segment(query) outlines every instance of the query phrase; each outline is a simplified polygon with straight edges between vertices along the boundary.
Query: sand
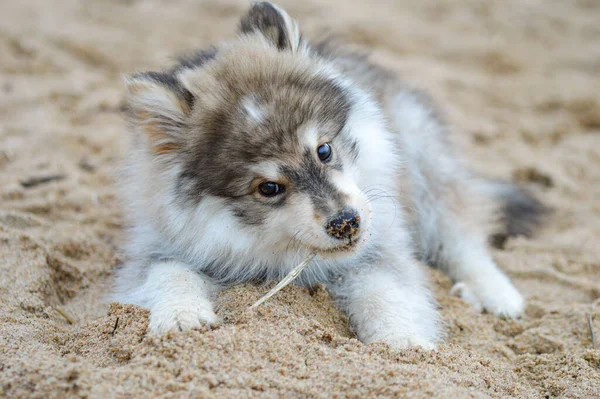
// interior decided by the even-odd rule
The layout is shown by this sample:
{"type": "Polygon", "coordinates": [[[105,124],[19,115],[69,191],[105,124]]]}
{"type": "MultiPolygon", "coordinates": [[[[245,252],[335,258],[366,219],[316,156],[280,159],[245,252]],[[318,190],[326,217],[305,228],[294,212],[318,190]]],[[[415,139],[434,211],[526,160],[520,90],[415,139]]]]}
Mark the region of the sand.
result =
{"type": "Polygon", "coordinates": [[[449,336],[437,352],[392,349],[383,344],[364,345],[357,341],[323,288],[311,292],[290,286],[255,311],[242,315],[241,311],[267,291],[267,287],[240,286],[224,292],[218,304],[223,326],[155,337],[147,332],[148,312],[138,307],[101,301],[112,272],[120,260],[118,247],[124,224],[114,188],[113,169],[124,150],[126,132],[120,113],[123,95],[122,73],[162,66],[172,54],[232,36],[236,22],[247,6],[245,1],[67,1],[4,0],[0,8],[0,397],[299,397],[600,398],[600,351],[593,348],[591,331],[595,331],[597,349],[600,345],[600,9],[599,1],[393,1],[370,4],[357,1],[310,2],[281,1],[291,14],[297,17],[310,38],[331,33],[371,51],[372,59],[430,92],[443,105],[467,159],[488,175],[523,182],[555,209],[555,215],[534,239],[512,239],[493,255],[529,299],[525,317],[515,322],[476,313],[460,300],[447,295],[451,282],[436,270],[429,271],[449,336]]]}

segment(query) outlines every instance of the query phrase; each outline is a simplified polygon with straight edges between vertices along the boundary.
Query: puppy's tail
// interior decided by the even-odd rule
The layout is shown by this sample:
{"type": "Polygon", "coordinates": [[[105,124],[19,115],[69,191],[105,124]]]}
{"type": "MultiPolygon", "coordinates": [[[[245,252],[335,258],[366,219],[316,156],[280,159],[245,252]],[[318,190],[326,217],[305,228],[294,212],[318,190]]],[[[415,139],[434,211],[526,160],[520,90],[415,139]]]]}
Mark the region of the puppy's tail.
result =
{"type": "Polygon", "coordinates": [[[506,182],[496,181],[485,181],[486,191],[488,191],[493,199],[499,206],[499,226],[490,237],[490,241],[492,245],[498,248],[502,248],[509,237],[520,236],[531,237],[536,230],[543,225],[545,221],[552,213],[550,208],[534,197],[530,191],[521,186],[506,182]]]}

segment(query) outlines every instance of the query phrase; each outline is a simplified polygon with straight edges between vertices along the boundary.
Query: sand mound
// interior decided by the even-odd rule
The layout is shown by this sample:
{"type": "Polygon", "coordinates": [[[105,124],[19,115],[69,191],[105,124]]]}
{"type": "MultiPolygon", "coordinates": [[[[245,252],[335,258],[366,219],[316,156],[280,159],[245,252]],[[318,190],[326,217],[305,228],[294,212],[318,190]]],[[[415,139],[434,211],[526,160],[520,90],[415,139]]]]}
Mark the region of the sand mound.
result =
{"type": "Polygon", "coordinates": [[[113,167],[122,153],[125,131],[120,115],[122,92],[120,73],[160,66],[175,52],[206,45],[232,35],[236,22],[248,5],[242,1],[100,1],[92,2],[19,0],[0,3],[0,199],[0,396],[17,397],[113,396],[326,397],[552,397],[591,398],[600,396],[600,351],[592,348],[592,329],[600,342],[600,184],[600,6],[597,1],[543,2],[510,0],[501,2],[401,1],[366,5],[361,2],[281,2],[302,24],[310,38],[331,32],[372,51],[372,58],[432,93],[444,106],[469,159],[490,175],[520,181],[535,189],[557,212],[536,239],[513,239],[493,255],[528,297],[526,316],[520,321],[506,321],[475,313],[459,299],[447,297],[451,282],[437,270],[430,273],[448,330],[448,342],[436,352],[393,350],[382,343],[366,346],[357,341],[322,287],[313,292],[289,287],[253,313],[240,313],[267,289],[263,287],[239,286],[221,294],[218,313],[226,320],[221,327],[157,336],[147,334],[148,312],[138,307],[101,302],[112,271],[119,261],[117,247],[123,226],[112,178],[113,167]]]}

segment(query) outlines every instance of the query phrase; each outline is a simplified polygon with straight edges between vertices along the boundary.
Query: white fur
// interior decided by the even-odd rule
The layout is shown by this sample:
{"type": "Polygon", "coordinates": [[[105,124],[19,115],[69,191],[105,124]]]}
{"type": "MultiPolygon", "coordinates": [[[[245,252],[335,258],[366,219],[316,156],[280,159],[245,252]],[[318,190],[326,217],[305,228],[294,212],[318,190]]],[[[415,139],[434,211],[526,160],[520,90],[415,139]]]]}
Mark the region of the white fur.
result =
{"type": "Polygon", "coordinates": [[[463,262],[457,261],[452,263],[449,273],[456,283],[451,290],[449,294],[461,297],[479,311],[485,310],[496,315],[511,318],[519,317],[524,309],[524,300],[522,296],[516,289],[508,278],[496,265],[488,253],[477,253],[483,246],[475,246],[465,249],[463,262]]]}
{"type": "Polygon", "coordinates": [[[213,324],[217,322],[218,318],[213,309],[212,298],[216,292],[217,288],[209,278],[191,270],[185,265],[175,261],[164,261],[152,265],[143,284],[127,293],[121,300],[146,307],[151,310],[150,321],[150,330],[156,333],[162,333],[174,329],[182,331],[198,327],[204,324],[213,324]]]}
{"type": "Polygon", "coordinates": [[[250,117],[251,120],[248,122],[251,123],[258,124],[265,120],[267,114],[267,110],[258,103],[254,97],[254,96],[250,95],[243,98],[242,101],[242,105],[250,117]]]}
{"type": "MultiPolygon", "coordinates": [[[[450,293],[463,298],[479,311],[486,310],[499,316],[518,317],[524,310],[524,301],[521,295],[514,287],[510,281],[496,265],[487,249],[486,236],[484,231],[474,231],[464,226],[467,222],[448,209],[444,201],[445,197],[435,193],[454,180],[465,190],[464,195],[469,195],[467,190],[485,190],[475,186],[479,183],[469,177],[453,155],[443,144],[444,128],[432,117],[431,112],[409,93],[400,93],[394,100],[393,123],[404,133],[398,136],[408,161],[407,169],[414,183],[416,199],[414,203],[418,211],[419,221],[418,238],[424,252],[431,252],[437,247],[442,248],[440,255],[441,259],[440,265],[456,283],[450,293]]],[[[465,210],[465,219],[470,218],[470,210],[465,210]]]]}

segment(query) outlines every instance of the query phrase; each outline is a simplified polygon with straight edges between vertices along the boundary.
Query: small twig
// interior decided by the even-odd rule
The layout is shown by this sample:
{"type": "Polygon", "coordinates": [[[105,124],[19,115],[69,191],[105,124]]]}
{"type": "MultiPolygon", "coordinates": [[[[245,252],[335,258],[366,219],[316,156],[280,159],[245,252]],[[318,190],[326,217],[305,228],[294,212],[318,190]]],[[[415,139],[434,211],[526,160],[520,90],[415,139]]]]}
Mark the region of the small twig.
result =
{"type": "Polygon", "coordinates": [[[21,181],[20,184],[25,188],[31,188],[43,184],[54,181],[63,180],[66,176],[63,174],[53,174],[55,175],[37,176],[31,177],[27,179],[21,181]]]}
{"type": "Polygon", "coordinates": [[[589,331],[590,331],[592,346],[593,349],[596,349],[596,339],[594,330],[592,322],[592,315],[591,313],[587,313],[587,319],[589,331]]]}
{"type": "Polygon", "coordinates": [[[318,253],[312,253],[310,256],[297,266],[286,276],[273,288],[266,294],[249,307],[247,310],[253,309],[257,307],[263,303],[274,295],[283,288],[294,280],[310,263],[315,257],[318,253]]]}
{"type": "Polygon", "coordinates": [[[76,323],[75,322],[74,319],[70,316],[63,310],[60,308],[55,308],[55,309],[68,323],[72,325],[76,323]]]}
{"type": "Polygon", "coordinates": [[[114,336],[115,333],[117,329],[119,321],[119,319],[121,318],[117,317],[115,322],[114,327],[111,333],[109,334],[114,336]]]}

